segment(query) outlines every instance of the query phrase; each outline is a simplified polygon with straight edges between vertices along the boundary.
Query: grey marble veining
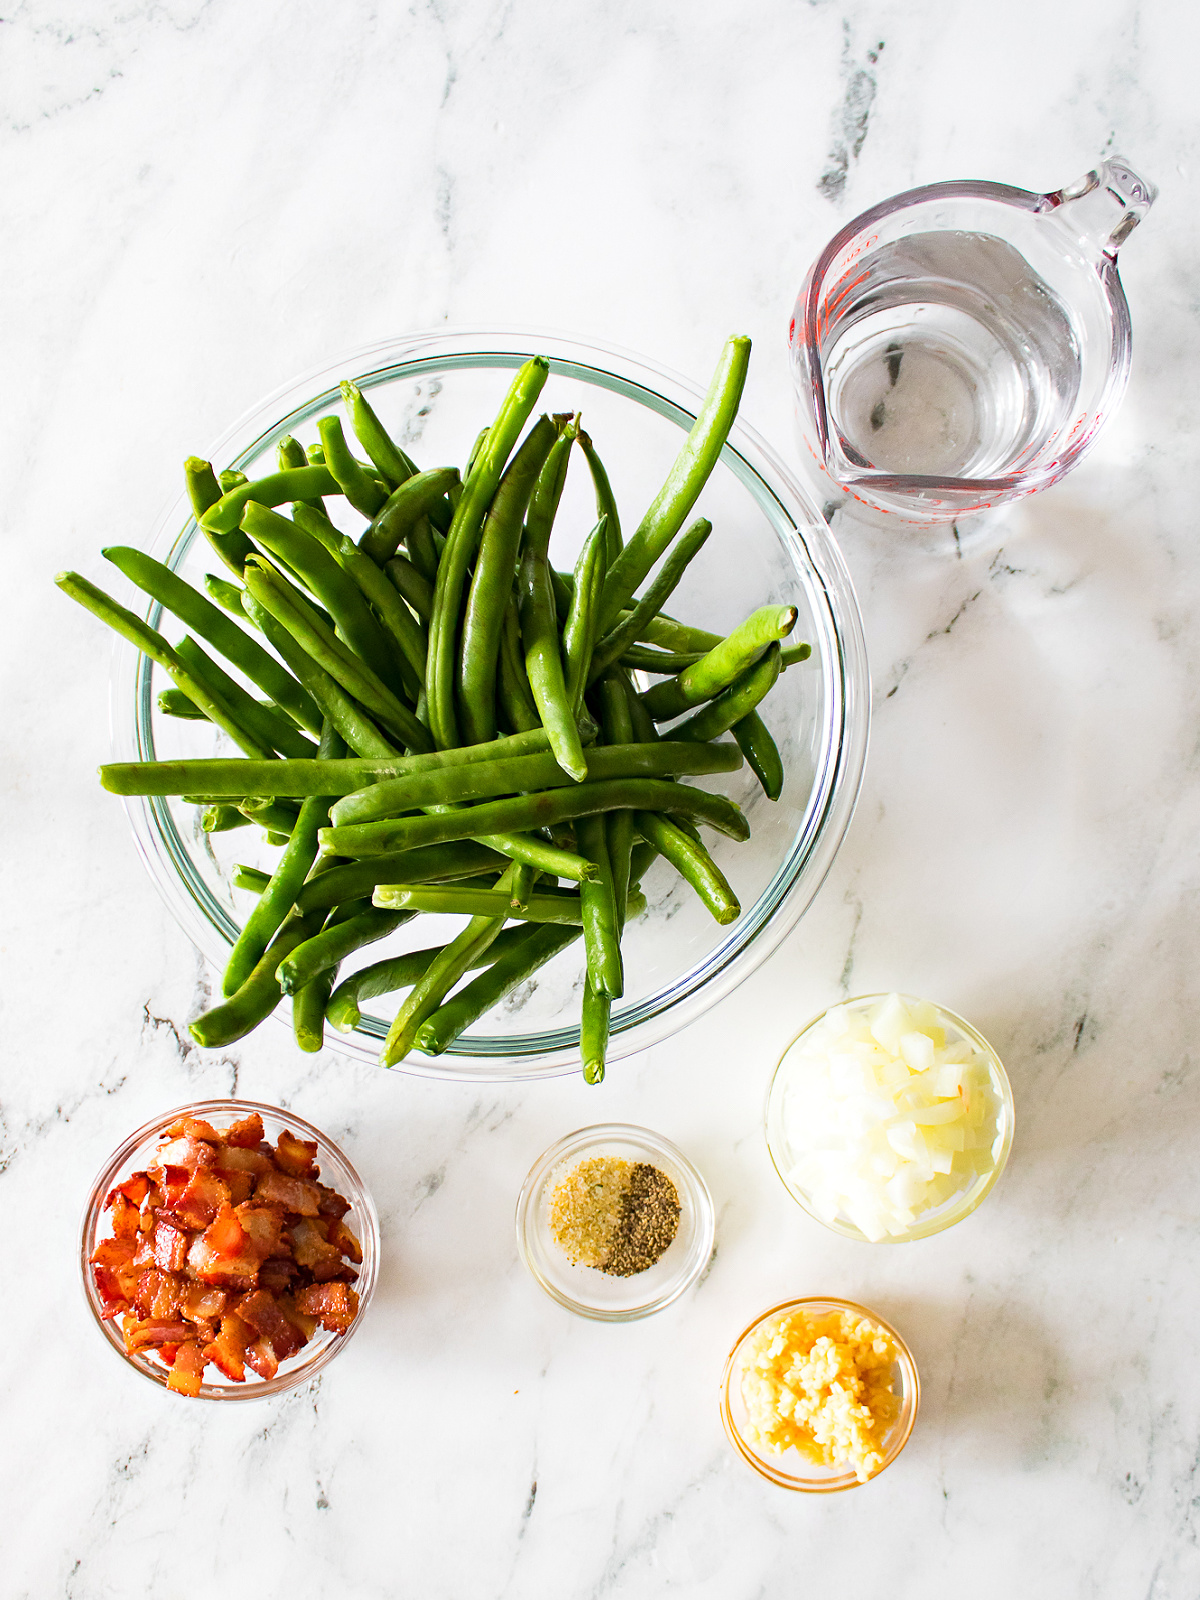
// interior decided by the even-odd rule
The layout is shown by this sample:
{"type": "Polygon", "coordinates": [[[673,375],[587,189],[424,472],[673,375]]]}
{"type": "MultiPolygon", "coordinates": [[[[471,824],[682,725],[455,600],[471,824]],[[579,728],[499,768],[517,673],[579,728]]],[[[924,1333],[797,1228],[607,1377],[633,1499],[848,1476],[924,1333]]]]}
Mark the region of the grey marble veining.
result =
{"type": "Polygon", "coordinates": [[[5,217],[2,333],[11,398],[0,440],[7,609],[4,639],[0,1193],[13,1307],[0,1432],[3,1596],[264,1595],[736,1600],[967,1593],[987,1600],[1191,1600],[1200,1591],[1197,1199],[1196,943],[1200,880],[1200,587],[1195,482],[1200,363],[1193,14],[1183,6],[896,3],[592,4],[234,5],[231,0],[19,0],[0,22],[0,186],[5,217]],[[140,541],[175,488],[176,464],[280,382],[342,348],[440,322],[558,327],[627,346],[701,379],[729,331],[756,339],[744,416],[795,459],[783,332],[807,262],[840,224],[877,199],[915,183],[973,175],[1049,190],[1115,148],[1143,166],[1162,196],[1120,257],[1136,331],[1131,391],[1091,459],[1061,486],[977,528],[901,538],[833,516],[867,622],[874,696],[872,745],[859,812],[821,895],[784,948],[698,1026],[613,1071],[608,1084],[451,1085],[385,1074],[332,1055],[299,1059],[281,1028],[209,1054],[185,1030],[214,980],[164,910],[137,860],[123,812],[93,778],[108,749],[108,641],[51,587],[59,567],[99,574],[102,544],[140,541]],[[167,1105],[230,1091],[292,1107],[345,1145],[380,1206],[385,1261],[375,1305],[344,1359],[284,1401],[227,1409],[184,1405],[123,1371],[89,1324],[77,1285],[76,1219],[91,1176],[126,1132],[167,1105]],[[971,1018],[1006,1059],[1018,1101],[1017,1137],[1006,1178],[975,1218],[910,1248],[853,1246],[803,1218],[769,1169],[760,1128],[767,1073],[798,1026],[833,997],[887,986],[929,994],[971,1018]],[[741,1327],[776,1298],[841,1293],[877,1306],[911,1341],[924,1384],[919,1425],[901,1461],[867,1489],[819,1502],[758,1481],[725,1445],[715,1403],[722,1360],[741,1327]],[[708,1178],[718,1211],[718,1252],[702,1284],[661,1316],[621,1328],[577,1321],[543,1296],[517,1260],[510,1212],[526,1168],[553,1138],[596,1119],[640,1121],[676,1140],[708,1178]]]}

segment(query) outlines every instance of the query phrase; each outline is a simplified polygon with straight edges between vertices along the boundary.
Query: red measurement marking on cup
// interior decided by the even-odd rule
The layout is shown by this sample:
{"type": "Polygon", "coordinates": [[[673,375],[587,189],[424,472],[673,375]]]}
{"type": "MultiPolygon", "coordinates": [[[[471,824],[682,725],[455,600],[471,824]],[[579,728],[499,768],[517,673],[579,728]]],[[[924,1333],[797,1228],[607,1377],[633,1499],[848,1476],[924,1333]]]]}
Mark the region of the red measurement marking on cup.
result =
{"type": "Polygon", "coordinates": [[[865,271],[849,282],[845,282],[844,278],[834,286],[834,292],[824,300],[818,318],[818,336],[823,339],[828,330],[831,315],[853,290],[870,276],[869,271],[865,271]]]}

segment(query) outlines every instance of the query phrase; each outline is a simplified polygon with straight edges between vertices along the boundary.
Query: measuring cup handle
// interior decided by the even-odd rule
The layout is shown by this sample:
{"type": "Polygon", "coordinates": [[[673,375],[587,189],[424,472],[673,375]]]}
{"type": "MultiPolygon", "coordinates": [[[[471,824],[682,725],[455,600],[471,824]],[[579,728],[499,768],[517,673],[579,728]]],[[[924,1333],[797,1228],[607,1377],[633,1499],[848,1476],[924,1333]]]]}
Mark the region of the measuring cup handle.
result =
{"type": "Polygon", "coordinates": [[[1123,158],[1114,156],[1063,189],[1046,194],[1043,199],[1059,223],[1065,226],[1095,255],[1114,259],[1119,248],[1148,211],[1159,193],[1156,186],[1143,178],[1123,158]]]}

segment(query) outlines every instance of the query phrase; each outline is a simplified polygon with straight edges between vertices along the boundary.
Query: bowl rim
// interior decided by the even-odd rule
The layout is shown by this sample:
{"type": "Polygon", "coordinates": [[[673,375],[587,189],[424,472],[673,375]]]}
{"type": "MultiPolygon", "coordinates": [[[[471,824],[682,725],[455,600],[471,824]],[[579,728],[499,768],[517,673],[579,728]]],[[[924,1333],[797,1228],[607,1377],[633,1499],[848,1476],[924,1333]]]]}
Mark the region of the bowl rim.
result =
{"type": "MultiPolygon", "coordinates": [[[[849,572],[811,491],[749,424],[737,419],[720,457],[761,509],[812,597],[827,710],[815,776],[791,846],[761,895],[704,957],[654,994],[613,1016],[609,1058],[614,1061],[663,1041],[726,997],[774,951],[803,915],[824,882],[849,825],[862,784],[869,735],[870,687],[862,618],[849,572]]],[[[645,406],[687,430],[707,392],[689,379],[621,347],[530,328],[442,328],[406,334],[345,351],[308,369],[247,410],[210,448],[209,459],[249,461],[268,439],[327,407],[341,404],[337,381],[349,371],[366,391],[399,376],[463,366],[515,366],[536,352],[548,356],[552,372],[581,375],[645,406]]],[[[175,920],[208,960],[220,965],[237,935],[237,925],[200,879],[163,799],[131,796],[122,799],[143,865],[175,920]]],[[[473,1081],[514,1081],[577,1071],[579,1028],[575,1026],[513,1036],[463,1037],[441,1057],[429,1058],[414,1050],[396,1070],[417,1076],[473,1081]]],[[[114,760],[145,759],[153,753],[151,667],[131,643],[114,640],[110,716],[114,760]]],[[[174,570],[199,534],[185,493],[180,491],[160,514],[146,548],[174,570]]],[[[365,1025],[349,1035],[327,1036],[327,1049],[359,1059],[373,1060],[383,1033],[365,1025]]],[[[140,612],[156,627],[163,608],[152,599],[140,612]]],[[[283,1008],[276,1008],[275,1025],[290,1026],[283,1008]]]]}
{"type": "Polygon", "coordinates": [[[608,1322],[631,1322],[656,1313],[675,1301],[700,1278],[710,1261],[715,1240],[715,1208],[706,1182],[692,1162],[666,1137],[640,1125],[613,1122],[588,1125],[560,1138],[540,1154],[529,1170],[517,1198],[514,1218],[518,1251],[527,1269],[546,1294],[567,1310],[592,1320],[608,1322]],[[553,1173],[572,1157],[602,1144],[627,1143],[670,1162],[684,1179],[699,1228],[696,1260],[650,1299],[638,1306],[609,1309],[583,1303],[561,1289],[537,1266],[529,1246],[529,1236],[536,1223],[537,1208],[546,1185],[553,1173]]]}
{"type": "Polygon", "coordinates": [[[727,1356],[722,1374],[720,1408],[721,1418],[727,1437],[741,1458],[764,1478],[781,1488],[808,1493],[833,1493],[863,1486],[879,1477],[903,1451],[915,1427],[920,1401],[920,1380],[918,1368],[907,1343],[890,1322],[862,1303],[836,1296],[810,1295],[778,1303],[756,1317],[735,1340],[727,1356]],[[889,1335],[898,1350],[897,1364],[902,1372],[902,1410],[897,1422],[900,1431],[889,1442],[883,1464],[865,1480],[860,1480],[851,1472],[826,1479],[806,1478],[776,1468],[744,1439],[733,1420],[730,1394],[738,1353],[748,1337],[770,1318],[806,1307],[845,1310],[861,1315],[889,1335]]]}
{"type": "Polygon", "coordinates": [[[1015,1129],[1015,1100],[1010,1081],[998,1052],[976,1028],[948,1007],[901,991],[883,991],[858,995],[832,1004],[814,1016],[791,1038],[779,1057],[768,1084],[763,1117],[764,1138],[771,1164],[788,1194],[805,1213],[830,1231],[858,1242],[876,1245],[901,1245],[932,1237],[972,1215],[994,1188],[1007,1167],[1015,1129]],[[855,1006],[864,1007],[895,994],[903,1001],[916,1001],[933,1005],[940,1015],[961,1031],[990,1062],[993,1077],[999,1087],[1001,1102],[1002,1139],[1000,1150],[991,1172],[980,1176],[951,1204],[900,1234],[870,1241],[853,1223],[823,1217],[788,1181],[771,1139],[771,1123],[777,1088],[787,1058],[799,1040],[836,1008],[855,1006]]]}
{"type": "Polygon", "coordinates": [[[106,1196],[137,1149],[177,1118],[185,1115],[205,1118],[237,1112],[266,1114],[318,1143],[318,1156],[323,1149],[343,1165],[355,1193],[350,1204],[362,1217],[364,1262],[369,1268],[355,1283],[360,1307],[346,1332],[327,1341],[306,1362],[273,1378],[240,1385],[202,1382],[199,1394],[189,1398],[213,1401],[258,1401],[286,1393],[318,1375],[358,1331],[374,1294],[379,1277],[381,1244],[378,1214],[369,1190],[341,1148],[325,1132],[294,1112],[262,1102],[227,1097],[189,1101],[150,1119],[124,1139],[100,1169],[87,1194],[80,1218],[80,1284],[83,1297],[106,1342],[123,1364],[167,1393],[168,1369],[146,1357],[128,1354],[110,1319],[102,1317],[89,1258],[97,1239],[106,1196]]]}

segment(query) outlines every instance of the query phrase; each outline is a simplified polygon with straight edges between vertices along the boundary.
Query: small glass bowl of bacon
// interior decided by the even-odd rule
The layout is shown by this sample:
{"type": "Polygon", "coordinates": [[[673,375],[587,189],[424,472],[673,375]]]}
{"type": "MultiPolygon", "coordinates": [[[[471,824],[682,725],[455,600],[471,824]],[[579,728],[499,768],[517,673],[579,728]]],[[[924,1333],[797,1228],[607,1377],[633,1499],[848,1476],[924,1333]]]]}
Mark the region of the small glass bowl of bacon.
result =
{"type": "Polygon", "coordinates": [[[137,1130],[108,1161],[91,1191],[82,1227],[81,1262],[86,1298],[109,1343],[145,1377],[179,1394],[210,1399],[251,1399],[279,1393],[309,1379],[337,1353],[360,1322],[376,1283],[379,1253],[378,1219],[372,1202],[349,1160],[324,1134],[292,1113],[242,1100],[210,1100],[174,1109],[137,1130]]]}

